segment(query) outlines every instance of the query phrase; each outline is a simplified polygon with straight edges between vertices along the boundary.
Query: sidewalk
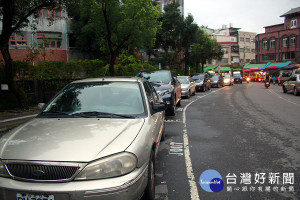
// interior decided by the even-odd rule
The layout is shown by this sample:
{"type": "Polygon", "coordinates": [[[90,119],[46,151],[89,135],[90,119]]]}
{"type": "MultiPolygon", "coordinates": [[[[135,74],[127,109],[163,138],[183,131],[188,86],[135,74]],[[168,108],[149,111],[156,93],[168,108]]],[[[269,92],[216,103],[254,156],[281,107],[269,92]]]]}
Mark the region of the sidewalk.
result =
{"type": "Polygon", "coordinates": [[[39,113],[37,106],[33,106],[35,107],[30,107],[30,108],[25,110],[23,109],[13,109],[0,112],[0,137],[2,132],[3,133],[4,133],[13,128],[32,119],[35,115],[39,113]]]}

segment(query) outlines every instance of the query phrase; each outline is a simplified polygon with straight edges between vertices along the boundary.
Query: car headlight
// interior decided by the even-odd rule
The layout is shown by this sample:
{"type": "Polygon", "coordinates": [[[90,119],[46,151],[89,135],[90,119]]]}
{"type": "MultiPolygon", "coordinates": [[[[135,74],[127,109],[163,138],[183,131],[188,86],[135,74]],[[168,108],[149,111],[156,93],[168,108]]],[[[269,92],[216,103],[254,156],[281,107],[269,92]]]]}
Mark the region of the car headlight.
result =
{"type": "Polygon", "coordinates": [[[86,180],[101,179],[106,178],[115,177],[127,174],[134,170],[135,169],[137,164],[137,160],[136,156],[130,153],[123,152],[125,153],[121,153],[104,158],[93,162],[89,164],[76,176],[75,180],[86,180]]]}
{"type": "Polygon", "coordinates": [[[0,177],[10,177],[3,163],[0,161],[0,177]]]}
{"type": "Polygon", "coordinates": [[[228,79],[224,79],[225,84],[226,83],[229,83],[231,81],[228,79]]]}
{"type": "Polygon", "coordinates": [[[188,88],[182,88],[182,91],[188,91],[190,89],[188,88]]]}

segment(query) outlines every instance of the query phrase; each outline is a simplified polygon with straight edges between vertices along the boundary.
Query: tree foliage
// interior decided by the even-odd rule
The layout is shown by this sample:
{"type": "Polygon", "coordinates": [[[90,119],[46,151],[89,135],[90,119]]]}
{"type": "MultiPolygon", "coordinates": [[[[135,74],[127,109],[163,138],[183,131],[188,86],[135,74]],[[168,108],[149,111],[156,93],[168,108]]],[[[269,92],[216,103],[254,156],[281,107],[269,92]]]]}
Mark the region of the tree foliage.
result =
{"type": "Polygon", "coordinates": [[[164,51],[164,55],[166,60],[167,60],[169,68],[172,69],[175,65],[179,65],[181,62],[181,58],[180,54],[181,50],[181,38],[182,30],[184,26],[184,19],[180,12],[178,3],[171,3],[164,7],[164,12],[163,16],[161,20],[162,22],[162,26],[158,33],[157,37],[157,41],[159,45],[164,51]]]}
{"type": "Polygon", "coordinates": [[[158,19],[161,14],[157,6],[153,6],[152,1],[138,0],[82,0],[81,5],[76,12],[70,14],[74,14],[74,18],[79,19],[74,21],[73,26],[74,33],[77,34],[77,37],[83,38],[83,43],[87,44],[86,46],[91,46],[84,41],[89,37],[93,37],[92,42],[99,50],[99,57],[103,56],[107,56],[110,64],[110,75],[114,75],[114,70],[113,65],[115,64],[117,56],[120,54],[121,50],[124,50],[136,48],[141,48],[145,46],[153,45],[157,30],[160,26],[158,19]],[[84,34],[88,32],[93,35],[84,34]]]}
{"type": "Polygon", "coordinates": [[[209,61],[215,59],[219,60],[223,58],[224,53],[221,46],[217,43],[216,39],[211,38],[206,32],[200,29],[198,29],[197,35],[196,42],[191,45],[192,49],[191,55],[192,59],[192,62],[195,64],[197,73],[199,70],[199,65],[201,64],[202,69],[200,70],[203,72],[204,65],[209,61]]]}
{"type": "Polygon", "coordinates": [[[0,38],[0,47],[1,53],[5,63],[5,73],[6,81],[10,89],[14,94],[17,98],[21,107],[28,107],[27,99],[22,90],[18,88],[14,80],[13,73],[13,66],[8,44],[9,43],[9,39],[12,33],[17,31],[24,27],[29,25],[29,16],[33,15],[37,16],[39,11],[43,8],[53,9],[51,10],[65,8],[72,4],[76,3],[76,0],[0,0],[0,12],[2,27],[0,38]]]}

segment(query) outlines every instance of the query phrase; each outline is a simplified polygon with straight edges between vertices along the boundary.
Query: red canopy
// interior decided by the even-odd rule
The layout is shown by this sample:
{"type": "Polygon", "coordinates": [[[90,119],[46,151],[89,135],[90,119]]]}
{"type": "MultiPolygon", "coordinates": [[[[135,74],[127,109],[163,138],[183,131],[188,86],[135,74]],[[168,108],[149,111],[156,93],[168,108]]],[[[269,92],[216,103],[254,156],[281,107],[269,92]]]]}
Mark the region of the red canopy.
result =
{"type": "Polygon", "coordinates": [[[275,66],[269,66],[264,69],[266,70],[272,70],[279,69],[279,67],[275,66]]]}

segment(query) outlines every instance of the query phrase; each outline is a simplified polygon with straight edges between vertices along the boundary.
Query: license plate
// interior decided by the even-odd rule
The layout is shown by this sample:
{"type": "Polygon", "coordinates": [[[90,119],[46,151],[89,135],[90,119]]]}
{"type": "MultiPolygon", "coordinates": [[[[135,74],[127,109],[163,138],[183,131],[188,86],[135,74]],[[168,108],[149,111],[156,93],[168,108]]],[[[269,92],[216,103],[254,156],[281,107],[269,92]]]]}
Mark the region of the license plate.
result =
{"type": "Polygon", "coordinates": [[[16,200],[54,200],[54,195],[41,195],[29,194],[25,194],[17,193],[16,198],[16,200]]]}

